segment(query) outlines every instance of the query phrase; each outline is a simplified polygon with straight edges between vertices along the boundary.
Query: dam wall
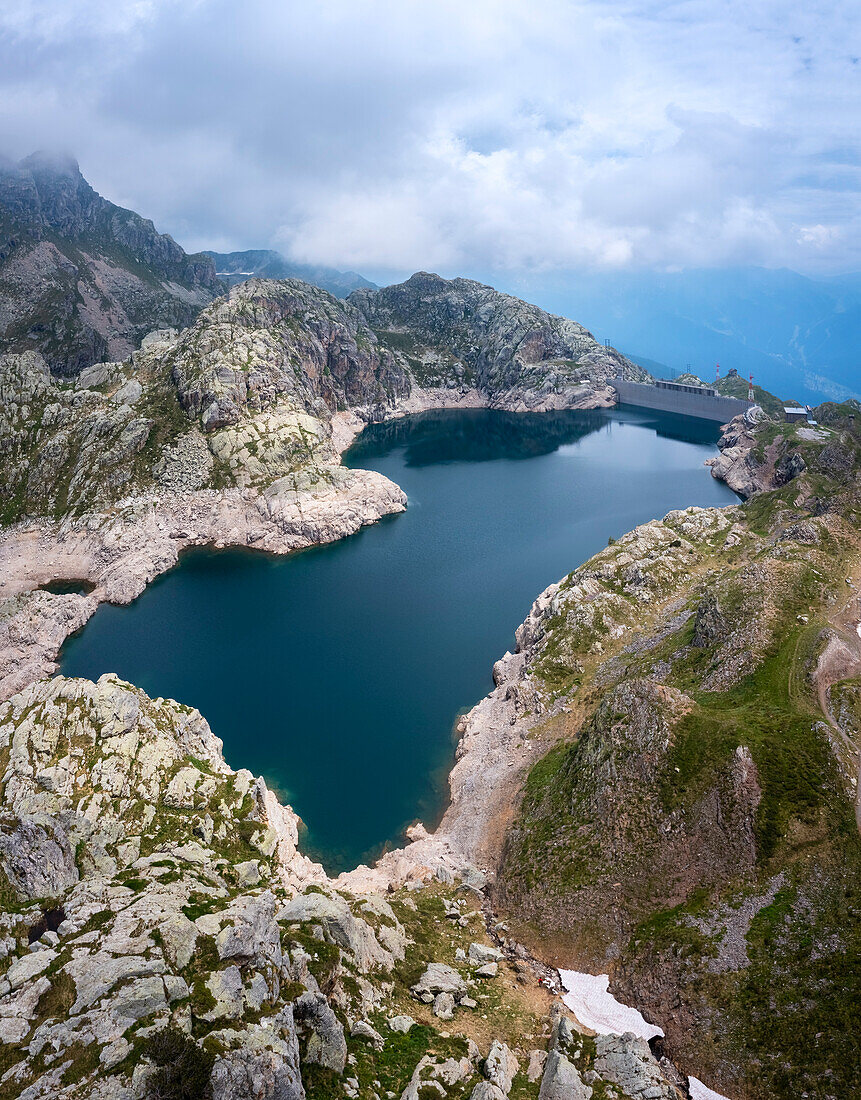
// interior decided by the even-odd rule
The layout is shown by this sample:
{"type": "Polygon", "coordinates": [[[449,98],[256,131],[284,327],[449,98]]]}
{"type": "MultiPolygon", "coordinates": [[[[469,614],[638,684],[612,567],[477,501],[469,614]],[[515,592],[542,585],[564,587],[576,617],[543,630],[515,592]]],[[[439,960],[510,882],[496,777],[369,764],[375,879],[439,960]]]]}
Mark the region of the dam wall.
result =
{"type": "Polygon", "coordinates": [[[616,391],[620,405],[630,405],[726,423],[736,416],[746,411],[750,406],[749,401],[717,395],[711,390],[671,383],[643,384],[616,378],[611,384],[616,391]]]}

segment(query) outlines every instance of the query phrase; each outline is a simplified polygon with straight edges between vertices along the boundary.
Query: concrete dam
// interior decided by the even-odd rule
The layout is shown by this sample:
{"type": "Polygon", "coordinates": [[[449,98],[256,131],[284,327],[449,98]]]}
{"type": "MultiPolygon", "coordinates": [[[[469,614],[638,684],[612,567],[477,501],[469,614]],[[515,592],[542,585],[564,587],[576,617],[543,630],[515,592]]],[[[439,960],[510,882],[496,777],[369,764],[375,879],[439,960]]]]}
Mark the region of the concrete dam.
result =
{"type": "Polygon", "coordinates": [[[653,384],[637,383],[618,378],[610,382],[617,394],[619,404],[652,409],[725,423],[748,409],[752,403],[738,398],[721,396],[714,389],[658,380],[653,384]]]}

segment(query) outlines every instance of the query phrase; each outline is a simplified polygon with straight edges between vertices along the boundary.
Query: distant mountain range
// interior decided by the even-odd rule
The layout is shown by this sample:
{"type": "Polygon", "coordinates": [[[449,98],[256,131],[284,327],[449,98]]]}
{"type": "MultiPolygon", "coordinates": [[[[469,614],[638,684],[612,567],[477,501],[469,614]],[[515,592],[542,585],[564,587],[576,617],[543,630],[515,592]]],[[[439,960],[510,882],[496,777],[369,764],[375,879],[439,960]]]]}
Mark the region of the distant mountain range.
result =
{"type": "Polygon", "coordinates": [[[74,159],[35,154],[17,163],[0,161],[0,351],[40,350],[55,373],[74,374],[96,361],[124,359],[148,331],[161,327],[186,327],[203,306],[224,291],[210,256],[188,255],[172,238],[155,230],[153,223],[100,197],[83,177],[74,159]]]}
{"type": "Polygon", "coordinates": [[[215,263],[218,275],[232,286],[254,276],[265,278],[298,278],[327,291],[338,297],[346,298],[353,290],[361,288],[375,289],[376,285],[353,271],[344,272],[328,267],[292,263],[275,250],[246,250],[237,252],[221,253],[210,251],[204,254],[211,256],[215,263]]]}
{"type": "Polygon", "coordinates": [[[810,402],[861,395],[861,274],[815,279],[784,269],[741,268],[728,270],[697,270],[674,273],[567,273],[563,276],[494,280],[509,290],[554,312],[576,317],[598,336],[610,342],[653,373],[692,371],[706,380],[714,379],[715,363],[720,363],[722,375],[732,367],[779,395],[810,402]]]}

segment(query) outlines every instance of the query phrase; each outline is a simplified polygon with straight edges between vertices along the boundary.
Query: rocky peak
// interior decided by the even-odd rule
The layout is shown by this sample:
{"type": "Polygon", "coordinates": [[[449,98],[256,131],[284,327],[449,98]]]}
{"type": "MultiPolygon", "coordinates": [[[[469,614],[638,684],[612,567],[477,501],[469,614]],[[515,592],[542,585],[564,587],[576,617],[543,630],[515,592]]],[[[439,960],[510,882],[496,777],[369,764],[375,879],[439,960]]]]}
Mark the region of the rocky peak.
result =
{"type": "Polygon", "coordinates": [[[446,280],[435,274],[419,271],[404,283],[378,290],[363,288],[353,292],[347,300],[356,306],[382,340],[391,339],[391,334],[409,333],[417,351],[424,347],[456,358],[475,374],[480,389],[506,390],[523,384],[525,374],[537,366],[551,366],[563,385],[582,377],[601,382],[618,375],[634,379],[647,379],[647,373],[612,349],[601,346],[583,326],[574,321],[547,313],[538,307],[474,281],[462,278],[446,280]]]}
{"type": "Polygon", "coordinates": [[[62,233],[79,234],[93,214],[95,205],[102,200],[82,176],[77,162],[74,158],[62,156],[55,157],[43,152],[37,152],[21,161],[18,167],[22,175],[31,177],[38,206],[32,212],[33,224],[51,228],[62,233]]]}
{"type": "Polygon", "coordinates": [[[0,351],[39,350],[56,374],[75,374],[95,362],[126,357],[148,331],[157,326],[187,326],[205,304],[223,290],[210,256],[188,256],[170,236],[158,233],[152,222],[101,197],[83,177],[74,158],[37,153],[17,163],[0,165],[0,351]]]}

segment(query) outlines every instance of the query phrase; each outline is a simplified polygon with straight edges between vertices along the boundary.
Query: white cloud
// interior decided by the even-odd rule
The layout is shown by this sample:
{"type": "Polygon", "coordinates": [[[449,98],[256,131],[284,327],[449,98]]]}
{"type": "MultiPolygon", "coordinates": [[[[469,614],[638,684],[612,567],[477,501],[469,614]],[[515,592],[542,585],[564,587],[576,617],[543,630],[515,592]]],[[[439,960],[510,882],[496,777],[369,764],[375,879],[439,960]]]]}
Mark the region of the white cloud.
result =
{"type": "Polygon", "coordinates": [[[190,245],[260,246],[275,242],[301,259],[359,268],[536,269],[571,266],[673,266],[754,263],[838,269],[861,264],[857,202],[861,179],[859,139],[859,22],[854,2],[831,0],[816,10],[775,0],[635,0],[631,2],[490,0],[421,2],[417,0],[292,0],[106,2],[102,0],[16,0],[0,14],[0,145],[19,156],[39,146],[72,148],[100,191],[145,213],[190,245]]]}
{"type": "Polygon", "coordinates": [[[838,226],[818,224],[798,227],[798,233],[797,242],[802,245],[807,245],[819,250],[827,249],[835,243],[840,241],[843,236],[843,229],[838,226]]]}

